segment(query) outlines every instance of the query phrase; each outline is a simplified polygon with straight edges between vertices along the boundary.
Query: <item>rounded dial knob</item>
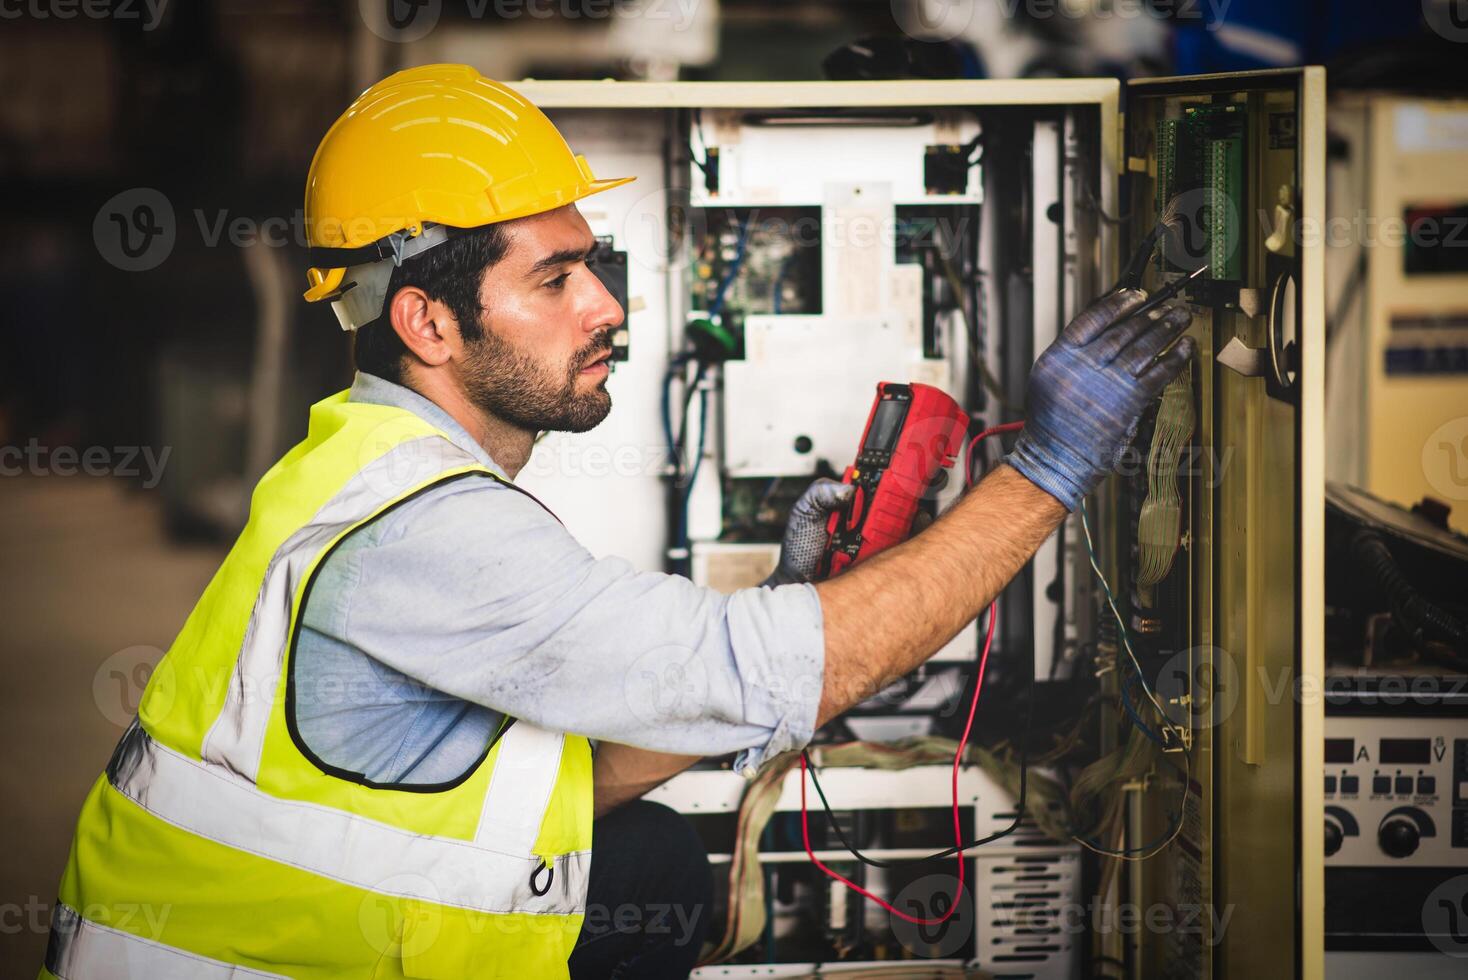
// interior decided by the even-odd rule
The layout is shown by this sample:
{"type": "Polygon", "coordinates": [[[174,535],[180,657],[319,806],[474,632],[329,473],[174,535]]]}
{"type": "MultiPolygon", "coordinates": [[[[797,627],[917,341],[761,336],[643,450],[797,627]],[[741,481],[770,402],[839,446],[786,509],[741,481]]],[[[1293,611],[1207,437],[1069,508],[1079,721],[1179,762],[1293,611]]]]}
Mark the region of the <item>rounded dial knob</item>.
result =
{"type": "Polygon", "coordinates": [[[1327,817],[1325,821],[1324,836],[1324,850],[1326,856],[1332,856],[1339,851],[1343,843],[1344,832],[1340,824],[1334,817],[1327,817]]]}
{"type": "Polygon", "coordinates": [[[1395,815],[1384,820],[1378,830],[1378,842],[1383,852],[1394,858],[1406,858],[1415,852],[1420,842],[1420,830],[1416,823],[1405,815],[1395,815]]]}

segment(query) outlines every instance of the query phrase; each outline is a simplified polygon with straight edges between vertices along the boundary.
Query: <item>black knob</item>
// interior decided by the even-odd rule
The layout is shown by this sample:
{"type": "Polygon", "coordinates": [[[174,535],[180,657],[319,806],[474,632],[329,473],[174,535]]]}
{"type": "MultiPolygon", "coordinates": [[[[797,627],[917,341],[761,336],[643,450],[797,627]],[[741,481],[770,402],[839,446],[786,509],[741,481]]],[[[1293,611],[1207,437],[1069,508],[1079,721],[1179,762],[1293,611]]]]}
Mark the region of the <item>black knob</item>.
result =
{"type": "Polygon", "coordinates": [[[1387,818],[1380,826],[1378,832],[1378,841],[1383,852],[1394,858],[1405,858],[1414,853],[1420,841],[1420,832],[1416,823],[1407,816],[1398,815],[1387,818]]]}
{"type": "Polygon", "coordinates": [[[1324,850],[1327,857],[1336,854],[1340,849],[1343,843],[1343,830],[1338,821],[1328,816],[1325,821],[1324,838],[1324,850]]]}

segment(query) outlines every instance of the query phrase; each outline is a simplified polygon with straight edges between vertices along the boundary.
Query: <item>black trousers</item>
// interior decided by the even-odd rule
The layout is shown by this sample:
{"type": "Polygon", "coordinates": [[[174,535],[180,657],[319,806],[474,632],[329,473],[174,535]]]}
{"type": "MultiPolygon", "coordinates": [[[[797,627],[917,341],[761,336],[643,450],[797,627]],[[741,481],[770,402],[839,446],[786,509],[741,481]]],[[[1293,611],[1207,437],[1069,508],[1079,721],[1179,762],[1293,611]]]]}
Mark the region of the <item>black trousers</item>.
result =
{"type": "Polygon", "coordinates": [[[685,817],[660,804],[637,799],[595,820],[586,919],[569,963],[572,980],[683,980],[695,966],[712,912],[713,881],[706,850],[685,817]]]}

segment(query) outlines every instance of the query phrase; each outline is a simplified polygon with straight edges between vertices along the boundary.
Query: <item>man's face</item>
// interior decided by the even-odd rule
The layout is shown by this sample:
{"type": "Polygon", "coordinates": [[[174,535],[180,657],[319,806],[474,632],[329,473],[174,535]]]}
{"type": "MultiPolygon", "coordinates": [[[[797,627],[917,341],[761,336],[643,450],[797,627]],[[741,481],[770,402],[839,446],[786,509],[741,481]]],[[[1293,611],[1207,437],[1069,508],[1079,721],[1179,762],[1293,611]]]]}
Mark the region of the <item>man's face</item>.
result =
{"type": "Polygon", "coordinates": [[[573,205],[506,224],[510,244],[504,258],[487,271],[480,291],[482,340],[467,345],[462,378],[466,392],[478,407],[525,430],[587,431],[601,422],[612,407],[606,387],[611,349],[610,331],[623,321],[623,310],[584,261],[596,242],[585,220],[573,205]]]}

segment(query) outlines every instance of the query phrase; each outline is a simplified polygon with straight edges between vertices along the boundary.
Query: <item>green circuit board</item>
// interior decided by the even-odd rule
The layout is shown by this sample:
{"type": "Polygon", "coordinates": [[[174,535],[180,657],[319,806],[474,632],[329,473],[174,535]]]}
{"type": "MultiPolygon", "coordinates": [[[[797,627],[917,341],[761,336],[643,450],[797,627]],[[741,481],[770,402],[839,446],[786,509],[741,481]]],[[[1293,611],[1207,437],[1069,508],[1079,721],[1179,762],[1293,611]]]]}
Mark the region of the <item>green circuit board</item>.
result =
{"type": "MultiPolygon", "coordinates": [[[[1160,121],[1155,134],[1157,177],[1155,200],[1159,218],[1169,203],[1177,199],[1184,228],[1181,248],[1189,260],[1209,263],[1208,279],[1232,283],[1241,280],[1246,259],[1242,230],[1246,213],[1244,161],[1246,131],[1244,106],[1234,104],[1187,106],[1180,117],[1160,121]]],[[[1172,271],[1190,271],[1176,250],[1162,259],[1172,271]]]]}

